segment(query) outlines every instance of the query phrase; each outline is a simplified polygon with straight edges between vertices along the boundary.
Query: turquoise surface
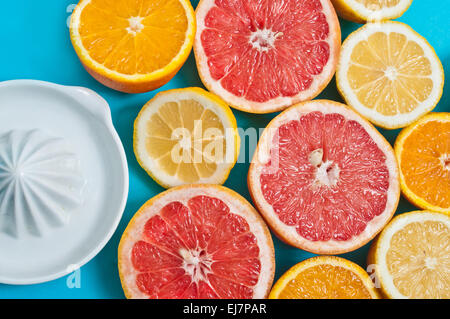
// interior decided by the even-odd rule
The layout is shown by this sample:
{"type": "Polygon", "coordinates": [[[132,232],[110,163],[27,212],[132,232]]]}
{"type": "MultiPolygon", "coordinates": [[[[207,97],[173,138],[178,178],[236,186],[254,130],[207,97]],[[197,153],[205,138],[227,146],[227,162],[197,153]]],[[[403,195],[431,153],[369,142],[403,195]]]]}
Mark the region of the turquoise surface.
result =
{"type": "MultiPolygon", "coordinates": [[[[136,161],[132,148],[133,122],[142,106],[159,91],[192,86],[203,86],[198,76],[193,54],[175,78],[159,90],[143,94],[130,95],[111,90],[95,81],[82,67],[70,43],[67,22],[77,0],[49,0],[43,1],[16,0],[2,2],[0,6],[0,81],[16,79],[32,79],[48,81],[66,85],[84,86],[94,90],[107,100],[110,105],[114,124],[124,145],[129,165],[130,185],[128,202],[120,224],[112,239],[100,253],[80,270],[80,288],[67,286],[68,276],[44,284],[25,286],[0,285],[0,298],[124,298],[117,270],[117,248],[122,233],[135,212],[150,198],[163,190],[141,168],[136,161]]],[[[450,10],[450,0],[414,0],[409,10],[398,20],[406,23],[426,38],[435,49],[444,66],[446,77],[450,79],[450,21],[448,17],[450,10]]],[[[276,253],[276,279],[289,268],[295,264],[314,255],[284,244],[274,237],[276,253]]],[[[248,164],[237,164],[225,185],[250,199],[246,181],[248,164]]],[[[251,127],[262,128],[276,115],[254,115],[233,110],[239,126],[244,129],[251,127]]],[[[369,244],[353,252],[342,256],[364,266],[369,244]]],[[[435,111],[450,111],[450,85],[447,81],[442,99],[435,111]]],[[[334,79],[319,97],[339,101],[343,101],[338,94],[334,79]]],[[[343,39],[360,25],[341,20],[342,34],[343,39]]],[[[402,198],[397,214],[415,209],[402,198]]],[[[399,130],[391,131],[381,130],[390,143],[394,142],[399,130]]],[[[245,150],[247,158],[254,150],[245,150]]],[[[193,0],[194,8],[199,1],[193,0]]]]}

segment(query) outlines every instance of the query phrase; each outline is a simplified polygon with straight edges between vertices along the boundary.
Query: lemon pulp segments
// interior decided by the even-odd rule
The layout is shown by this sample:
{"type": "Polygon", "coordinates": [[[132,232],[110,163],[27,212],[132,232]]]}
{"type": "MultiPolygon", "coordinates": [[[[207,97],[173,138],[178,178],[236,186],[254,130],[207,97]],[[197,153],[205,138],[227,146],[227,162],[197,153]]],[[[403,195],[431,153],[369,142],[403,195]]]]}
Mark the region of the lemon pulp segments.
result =
{"type": "Polygon", "coordinates": [[[354,48],[351,59],[352,63],[348,71],[348,78],[360,102],[382,114],[387,116],[411,112],[429,97],[433,87],[432,72],[430,62],[424,55],[422,48],[416,43],[407,39],[405,35],[394,32],[387,34],[380,31],[369,36],[367,40],[361,42],[354,48]]]}
{"type": "Polygon", "coordinates": [[[366,8],[370,8],[373,10],[379,10],[383,8],[396,6],[401,1],[399,0],[355,0],[359,3],[363,4],[366,8]]]}
{"type": "Polygon", "coordinates": [[[158,95],[143,108],[136,121],[135,128],[135,151],[141,165],[162,185],[168,187],[184,184],[202,182],[216,183],[220,184],[224,182],[230,170],[236,161],[239,145],[239,140],[235,118],[226,104],[211,94],[201,89],[191,88],[189,89],[171,90],[158,95]]]}
{"type": "Polygon", "coordinates": [[[399,17],[408,9],[412,2],[412,0],[331,0],[340,16],[348,20],[360,23],[365,23],[369,21],[380,21],[391,20],[399,17]]]}
{"type": "Polygon", "coordinates": [[[376,277],[382,292],[387,298],[450,298],[450,278],[449,274],[450,264],[450,217],[445,214],[429,211],[414,211],[396,216],[383,231],[370,249],[368,257],[368,265],[376,265],[376,277]]]}
{"type": "Polygon", "coordinates": [[[370,23],[353,33],[344,43],[337,74],[338,88],[348,103],[364,116],[376,124],[386,128],[395,128],[404,127],[435,107],[442,95],[443,81],[444,76],[442,66],[433,49],[423,38],[406,25],[398,22],[370,23]]]}
{"type": "Polygon", "coordinates": [[[394,234],[391,240],[389,248],[386,255],[386,261],[388,269],[392,276],[394,284],[400,293],[411,298],[450,298],[450,278],[449,274],[450,264],[450,231],[447,225],[439,221],[426,221],[424,222],[414,222],[409,224],[394,234]]]}
{"type": "Polygon", "coordinates": [[[225,133],[224,128],[217,115],[210,110],[205,109],[199,102],[192,100],[182,100],[178,102],[170,102],[166,103],[159,108],[158,112],[151,117],[148,127],[148,134],[146,147],[149,154],[155,158],[163,169],[171,176],[177,175],[183,182],[190,183],[194,182],[202,178],[207,178],[213,175],[217,168],[216,162],[224,161],[226,152],[225,133]],[[213,141],[222,144],[217,149],[223,150],[223,154],[207,154],[206,147],[213,141]],[[174,131],[178,128],[186,128],[186,137],[181,131],[179,136],[173,135],[174,131]],[[218,134],[217,136],[206,136],[208,129],[215,129],[218,134]],[[156,121],[157,127],[152,126],[156,121]],[[182,159],[182,161],[177,160],[177,158],[182,159]]]}

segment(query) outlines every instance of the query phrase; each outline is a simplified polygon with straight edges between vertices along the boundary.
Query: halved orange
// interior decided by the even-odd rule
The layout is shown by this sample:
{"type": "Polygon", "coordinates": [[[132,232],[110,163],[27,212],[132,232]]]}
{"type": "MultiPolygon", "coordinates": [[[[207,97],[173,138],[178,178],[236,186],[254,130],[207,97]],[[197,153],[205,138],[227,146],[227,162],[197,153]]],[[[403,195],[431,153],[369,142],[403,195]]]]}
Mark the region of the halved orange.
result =
{"type": "Polygon", "coordinates": [[[157,88],[167,83],[178,71],[186,60],[192,48],[196,28],[194,12],[189,0],[81,0],[72,14],[70,29],[71,39],[76,52],[87,71],[96,79],[103,84],[116,90],[131,93],[137,93],[146,92],[157,88]]]}
{"type": "Polygon", "coordinates": [[[395,151],[400,169],[400,181],[402,192],[412,203],[421,208],[450,214],[450,113],[431,113],[412,125],[404,129],[399,135],[395,144],[395,151]]]}
{"type": "Polygon", "coordinates": [[[331,256],[319,256],[304,261],[296,265],[286,272],[277,282],[272,289],[268,299],[378,299],[379,297],[374,285],[369,276],[361,267],[352,262],[342,258],[331,256]]]}

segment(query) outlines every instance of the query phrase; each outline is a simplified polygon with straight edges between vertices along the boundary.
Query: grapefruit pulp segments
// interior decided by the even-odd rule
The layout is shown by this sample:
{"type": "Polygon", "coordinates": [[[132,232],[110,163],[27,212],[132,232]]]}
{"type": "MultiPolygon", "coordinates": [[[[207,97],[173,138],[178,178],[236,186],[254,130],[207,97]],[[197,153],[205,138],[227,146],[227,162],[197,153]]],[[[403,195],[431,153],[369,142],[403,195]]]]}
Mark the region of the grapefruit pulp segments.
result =
{"type": "Polygon", "coordinates": [[[119,247],[119,271],[126,298],[200,298],[265,298],[268,294],[274,277],[274,255],[273,244],[268,229],[255,209],[238,194],[224,187],[213,185],[190,185],[173,188],[160,194],[146,203],[133,218],[122,237],[119,247]]]}
{"type": "Polygon", "coordinates": [[[329,0],[283,0],[269,1],[247,0],[202,0],[196,10],[198,32],[194,44],[194,49],[200,77],[207,88],[221,97],[230,105],[241,110],[254,113],[268,113],[283,109],[295,103],[313,98],[323,90],[332,78],[336,67],[340,46],[340,26],[335,12],[329,0]]]}
{"type": "Polygon", "coordinates": [[[396,209],[399,198],[399,187],[397,163],[391,146],[374,127],[346,106],[332,101],[318,100],[296,105],[279,115],[268,125],[259,142],[248,176],[249,188],[255,203],[269,224],[278,236],[291,245],[319,254],[334,254],[347,252],[359,248],[375,236],[391,218],[396,209]]]}

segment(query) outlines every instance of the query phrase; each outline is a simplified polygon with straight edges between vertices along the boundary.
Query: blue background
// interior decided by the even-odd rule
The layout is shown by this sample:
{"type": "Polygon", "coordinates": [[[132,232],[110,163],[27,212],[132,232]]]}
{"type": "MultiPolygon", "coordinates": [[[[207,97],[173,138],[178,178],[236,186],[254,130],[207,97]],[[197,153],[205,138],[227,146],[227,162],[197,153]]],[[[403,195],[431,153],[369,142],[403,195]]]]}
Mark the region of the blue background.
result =
{"type": "MultiPolygon", "coordinates": [[[[159,91],[190,86],[203,86],[198,76],[193,53],[175,78],[159,90],[143,94],[130,95],[111,90],[95,81],[82,67],[71,45],[67,22],[76,0],[16,0],[0,2],[0,81],[16,79],[32,79],[48,81],[66,85],[84,86],[94,90],[106,99],[110,105],[114,124],[124,145],[129,165],[130,185],[128,202],[121,222],[113,237],[103,250],[91,261],[81,268],[81,288],[67,288],[67,276],[54,281],[38,285],[22,286],[0,285],[0,298],[124,298],[118,274],[117,263],[117,248],[122,233],[135,212],[150,198],[163,190],[141,168],[135,158],[132,148],[133,123],[141,107],[159,91]]],[[[446,77],[450,79],[450,21],[448,17],[450,10],[450,0],[414,0],[408,11],[398,20],[406,23],[426,38],[435,49],[444,66],[446,77]]],[[[276,255],[276,279],[289,268],[295,264],[314,255],[282,243],[274,236],[276,255]]],[[[246,183],[248,164],[237,164],[225,185],[250,199],[246,183]]],[[[244,129],[249,127],[262,128],[277,114],[263,115],[254,115],[233,110],[238,122],[238,126],[244,129]]],[[[369,244],[353,252],[341,255],[365,267],[369,244]]],[[[450,101],[449,82],[446,83],[443,96],[435,111],[450,111],[450,101]]],[[[334,79],[319,97],[339,101],[343,101],[337,92],[334,79]]],[[[341,20],[342,38],[345,39],[349,34],[361,25],[341,20]]],[[[416,209],[402,198],[397,213],[416,209]]],[[[394,143],[399,130],[389,131],[381,130],[390,142],[394,143]]],[[[191,0],[195,8],[199,1],[191,0]]],[[[254,150],[244,150],[252,154],[254,150]]]]}

